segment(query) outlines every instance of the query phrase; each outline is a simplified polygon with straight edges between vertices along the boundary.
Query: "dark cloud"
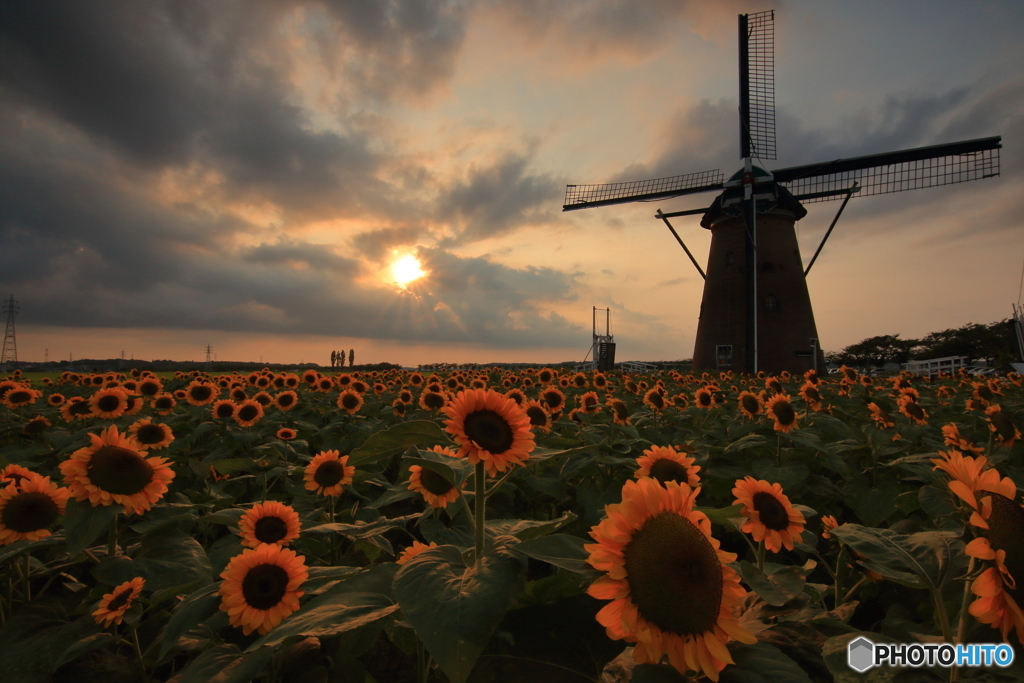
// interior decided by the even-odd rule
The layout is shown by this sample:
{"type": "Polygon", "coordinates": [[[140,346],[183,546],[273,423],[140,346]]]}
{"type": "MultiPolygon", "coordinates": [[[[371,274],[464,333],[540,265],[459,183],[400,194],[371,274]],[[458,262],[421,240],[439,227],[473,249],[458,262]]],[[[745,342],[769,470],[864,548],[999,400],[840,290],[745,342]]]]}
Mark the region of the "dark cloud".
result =
{"type": "Polygon", "coordinates": [[[360,233],[351,239],[353,246],[369,259],[377,261],[384,259],[393,247],[415,244],[424,231],[414,226],[401,226],[397,227],[382,228],[360,233]]]}

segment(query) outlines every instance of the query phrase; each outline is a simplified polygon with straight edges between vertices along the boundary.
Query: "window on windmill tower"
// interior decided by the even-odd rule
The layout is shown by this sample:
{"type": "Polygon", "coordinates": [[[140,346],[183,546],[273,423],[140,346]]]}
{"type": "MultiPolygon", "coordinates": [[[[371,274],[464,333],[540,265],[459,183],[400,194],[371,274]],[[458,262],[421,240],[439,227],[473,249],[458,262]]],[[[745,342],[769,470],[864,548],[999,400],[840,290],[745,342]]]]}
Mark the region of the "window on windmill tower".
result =
{"type": "Polygon", "coordinates": [[[765,307],[767,311],[774,311],[778,310],[779,306],[779,301],[773,294],[768,294],[765,300],[765,307]]]}
{"type": "Polygon", "coordinates": [[[716,350],[716,369],[721,370],[731,369],[732,365],[732,345],[717,345],[716,350]]]}

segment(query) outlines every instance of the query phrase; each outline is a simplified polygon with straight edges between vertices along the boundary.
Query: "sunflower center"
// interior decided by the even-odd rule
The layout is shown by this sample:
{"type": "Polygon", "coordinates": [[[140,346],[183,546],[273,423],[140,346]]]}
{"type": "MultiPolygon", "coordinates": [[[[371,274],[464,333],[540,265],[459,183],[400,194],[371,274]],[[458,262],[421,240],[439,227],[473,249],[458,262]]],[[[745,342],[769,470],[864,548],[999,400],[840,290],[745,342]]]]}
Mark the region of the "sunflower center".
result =
{"type": "Polygon", "coordinates": [[[509,450],[513,443],[513,430],[506,420],[498,414],[489,410],[478,410],[467,415],[464,422],[464,429],[467,436],[479,447],[495,455],[499,455],[509,450]]]}
{"type": "Polygon", "coordinates": [[[660,393],[655,392],[648,397],[648,401],[657,408],[664,408],[664,400],[660,393]]]}
{"type": "Polygon", "coordinates": [[[993,398],[993,394],[989,387],[982,385],[977,388],[977,393],[979,397],[987,401],[991,401],[993,398]]]}
{"type": "Polygon", "coordinates": [[[278,405],[283,407],[290,406],[294,401],[294,397],[290,394],[283,394],[277,397],[277,401],[278,405]]]}
{"type": "Polygon", "coordinates": [[[770,493],[764,491],[760,491],[754,494],[752,498],[755,510],[759,513],[760,521],[768,529],[779,531],[786,529],[789,525],[789,518],[786,509],[778,499],[770,493]]]}
{"type": "Polygon", "coordinates": [[[249,404],[239,407],[237,414],[238,418],[243,421],[250,421],[255,419],[258,414],[258,410],[256,406],[249,404]]]}
{"type": "Polygon", "coordinates": [[[270,544],[275,543],[283,538],[287,535],[287,525],[281,518],[274,516],[267,516],[260,519],[254,524],[254,534],[257,540],[261,542],[270,544]]]}
{"type": "Polygon", "coordinates": [[[698,403],[703,406],[709,406],[712,402],[712,398],[709,392],[701,392],[697,394],[698,403]]]}
{"type": "Polygon", "coordinates": [[[1012,439],[1016,432],[1015,427],[1009,418],[1000,410],[991,414],[989,418],[997,433],[1004,442],[1012,439]]]}
{"type": "Polygon", "coordinates": [[[624,550],[624,562],[632,599],[642,617],[665,631],[681,635],[696,635],[713,629],[719,615],[722,600],[723,576],[717,554],[705,535],[689,520],[675,512],[664,512],[651,518],[636,532],[624,550]]]}
{"type": "Polygon", "coordinates": [[[115,595],[108,604],[106,609],[111,612],[116,611],[127,605],[133,592],[133,588],[129,588],[115,595]]]}
{"type": "Polygon", "coordinates": [[[669,481],[674,481],[680,483],[688,483],[688,468],[676,461],[669,458],[662,458],[655,461],[650,468],[650,476],[658,481],[663,485],[669,481]]]}
{"type": "Polygon", "coordinates": [[[923,411],[918,404],[914,401],[909,401],[905,407],[906,412],[913,417],[917,419],[923,419],[923,411]]]}
{"type": "Polygon", "coordinates": [[[775,403],[772,410],[777,421],[784,426],[792,424],[795,420],[796,416],[792,406],[788,401],[783,400],[775,403]]]}
{"type": "Polygon", "coordinates": [[[59,515],[59,507],[46,493],[36,491],[21,493],[10,499],[0,514],[0,522],[7,528],[20,533],[26,533],[49,527],[59,515]]]}
{"type": "Polygon", "coordinates": [[[231,417],[234,413],[234,407],[229,403],[223,403],[216,407],[216,416],[219,418],[224,418],[231,417]]]}
{"type": "Polygon", "coordinates": [[[200,385],[191,388],[190,393],[192,398],[195,400],[203,401],[208,399],[212,393],[212,389],[208,386],[204,385],[200,385]]]}
{"type": "Polygon", "coordinates": [[[101,397],[97,402],[96,406],[100,412],[111,412],[116,411],[121,404],[121,399],[117,395],[109,394],[101,397]]]}
{"type": "Polygon", "coordinates": [[[612,402],[611,406],[614,411],[617,418],[621,420],[625,420],[628,416],[628,410],[625,404],[621,401],[616,400],[612,402]]]}
{"type": "Polygon", "coordinates": [[[92,409],[87,401],[80,401],[73,403],[69,409],[69,414],[78,416],[91,414],[92,409]]]}
{"type": "Polygon", "coordinates": [[[562,406],[562,399],[561,394],[553,391],[543,393],[544,400],[552,410],[556,410],[562,406]]]}
{"type": "Polygon", "coordinates": [[[444,397],[437,393],[429,392],[424,400],[424,404],[431,410],[436,410],[442,408],[444,405],[444,397]]]}
{"type": "Polygon", "coordinates": [[[140,383],[139,388],[140,393],[146,396],[153,396],[160,391],[160,385],[154,382],[147,382],[140,383]]]}
{"type": "Polygon", "coordinates": [[[149,445],[162,442],[165,438],[165,433],[164,429],[161,425],[151,424],[144,424],[136,431],[136,437],[143,445],[149,445]]]}
{"type": "Polygon", "coordinates": [[[820,402],[821,398],[819,393],[816,389],[812,387],[808,387],[805,391],[805,395],[810,402],[816,403],[820,402]]]}
{"type": "Polygon", "coordinates": [[[87,466],[87,470],[90,481],[99,488],[110,493],[124,495],[133,495],[143,490],[153,480],[153,467],[138,453],[129,449],[107,445],[93,453],[87,466]]]}
{"type": "Polygon", "coordinates": [[[742,397],[742,406],[749,414],[756,414],[760,412],[760,405],[756,397],[748,394],[742,397]]]}
{"type": "Polygon", "coordinates": [[[988,519],[989,529],[986,535],[994,549],[1006,551],[1005,564],[1016,582],[1016,588],[1010,589],[1004,585],[1004,589],[1008,591],[1019,606],[1024,598],[1024,546],[1019,542],[1024,535],[1024,510],[1013,501],[999,493],[985,492],[985,494],[991,495],[992,513],[988,519]]]}
{"type": "Polygon", "coordinates": [[[321,487],[330,487],[339,483],[344,478],[344,468],[339,460],[327,460],[318,467],[313,477],[314,481],[321,487]]]}
{"type": "Polygon", "coordinates": [[[357,407],[359,403],[359,400],[357,395],[350,393],[346,393],[342,398],[342,404],[343,408],[348,409],[353,409],[357,407]]]}
{"type": "Polygon", "coordinates": [[[160,411],[164,411],[169,410],[175,406],[171,398],[167,397],[162,397],[155,400],[154,405],[155,408],[160,411]]]}
{"type": "Polygon", "coordinates": [[[423,487],[432,494],[440,496],[446,494],[453,489],[453,486],[439,474],[427,468],[420,469],[420,481],[423,487]]]}
{"type": "Polygon", "coordinates": [[[526,413],[530,420],[531,426],[545,426],[547,423],[547,414],[541,407],[534,405],[526,408],[526,413]]]}
{"type": "Polygon", "coordinates": [[[266,610],[276,606],[284,596],[289,582],[289,576],[285,569],[275,564],[266,563],[253,567],[247,572],[242,584],[242,593],[247,604],[255,609],[266,610]]]}

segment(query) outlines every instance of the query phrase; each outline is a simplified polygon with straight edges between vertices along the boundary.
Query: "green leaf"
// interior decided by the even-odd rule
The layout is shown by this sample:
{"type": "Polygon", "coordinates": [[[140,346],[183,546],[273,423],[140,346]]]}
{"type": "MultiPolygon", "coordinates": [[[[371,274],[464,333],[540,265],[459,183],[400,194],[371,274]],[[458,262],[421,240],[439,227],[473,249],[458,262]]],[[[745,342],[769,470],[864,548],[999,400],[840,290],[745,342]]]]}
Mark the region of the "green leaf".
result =
{"type": "Polygon", "coordinates": [[[704,513],[712,523],[727,526],[732,526],[730,521],[741,517],[742,504],[736,504],[725,508],[710,508],[695,506],[694,510],[704,513]]]}
{"type": "Polygon", "coordinates": [[[956,505],[954,495],[946,488],[939,488],[929,485],[921,487],[918,491],[918,499],[921,509],[927,514],[932,517],[941,517],[953,514],[956,510],[956,505]]]}
{"type": "Polygon", "coordinates": [[[776,607],[781,606],[802,594],[806,580],[802,571],[799,567],[791,566],[781,568],[767,575],[750,562],[742,561],[740,567],[743,580],[768,604],[776,607]]]}
{"type": "Polygon", "coordinates": [[[453,487],[458,488],[465,476],[460,476],[449,464],[435,461],[431,459],[412,457],[406,457],[402,459],[402,467],[408,470],[408,467],[416,465],[422,468],[430,470],[440,476],[453,487]]]}
{"type": "Polygon", "coordinates": [[[382,432],[377,432],[371,435],[362,446],[352,451],[347,464],[359,467],[372,463],[404,450],[409,447],[432,441],[448,442],[449,438],[439,425],[434,422],[425,420],[410,420],[396,425],[382,432]]]}
{"type": "Polygon", "coordinates": [[[735,664],[728,666],[721,672],[720,683],[811,683],[811,679],[795,661],[773,646],[763,642],[750,645],[735,642],[728,646],[735,664]]]}
{"type": "Polygon", "coordinates": [[[749,434],[729,444],[724,450],[722,454],[728,454],[737,453],[757,447],[767,445],[767,440],[763,435],[757,434],[749,434]]]}
{"type": "Polygon", "coordinates": [[[878,479],[875,487],[864,490],[853,500],[853,507],[859,518],[868,525],[874,526],[879,524],[897,510],[896,498],[901,492],[899,484],[891,479],[878,479]]]}
{"type": "Polygon", "coordinates": [[[755,477],[773,483],[778,483],[785,489],[789,489],[802,482],[807,478],[810,472],[807,466],[802,464],[788,464],[781,467],[775,465],[774,461],[769,459],[760,459],[752,462],[752,469],[755,477]]]}
{"type": "Polygon", "coordinates": [[[0,564],[1,564],[19,555],[23,552],[33,552],[40,549],[64,543],[64,534],[60,532],[35,541],[19,541],[7,546],[0,548],[0,564]]]}
{"type": "Polygon", "coordinates": [[[562,568],[572,572],[585,574],[595,572],[594,568],[586,562],[589,554],[584,548],[585,541],[579,537],[562,534],[552,534],[545,536],[524,541],[512,547],[515,552],[562,568]]]}
{"type": "Polygon", "coordinates": [[[848,660],[848,643],[860,637],[864,637],[877,644],[894,644],[896,641],[879,633],[856,631],[831,637],[822,646],[822,654],[824,662],[837,683],[887,683],[893,680],[897,674],[901,673],[901,668],[879,667],[872,668],[863,674],[858,673],[849,667],[848,660]]]}
{"type": "Polygon", "coordinates": [[[528,463],[542,462],[550,459],[562,457],[568,457],[597,450],[604,442],[597,444],[589,445],[561,450],[557,450],[544,448],[536,448],[530,454],[528,463]]]}
{"type": "Polygon", "coordinates": [[[328,523],[302,530],[304,534],[340,533],[354,539],[365,539],[385,532],[391,529],[404,527],[407,522],[420,516],[418,515],[408,515],[390,519],[382,517],[372,522],[364,523],[328,523]]]}
{"type": "Polygon", "coordinates": [[[566,512],[560,518],[548,521],[540,520],[493,520],[486,522],[487,532],[494,536],[511,535],[523,541],[541,537],[551,533],[577,519],[577,514],[570,512],[566,512]]]}
{"type": "Polygon", "coordinates": [[[959,538],[959,533],[936,531],[919,532],[907,535],[899,534],[891,530],[874,528],[853,524],[844,524],[833,530],[832,535],[848,546],[862,557],[862,565],[893,581],[912,588],[926,588],[938,591],[950,577],[960,576],[967,563],[964,551],[965,545],[959,538]]]}
{"type": "Polygon", "coordinates": [[[353,592],[343,582],[316,598],[288,617],[276,627],[247,648],[248,653],[262,646],[277,647],[293,636],[333,636],[371,624],[390,615],[400,608],[387,597],[377,593],[353,592]]]}
{"type": "Polygon", "coordinates": [[[114,635],[104,632],[100,632],[85,637],[73,644],[59,656],[53,666],[54,670],[65,664],[73,661],[83,655],[110,644],[116,643],[117,639],[114,635]]]}
{"type": "Polygon", "coordinates": [[[141,552],[133,561],[139,572],[146,580],[146,589],[156,592],[194,582],[209,583],[212,579],[212,567],[204,549],[194,538],[173,528],[165,528],[143,535],[141,552]]]}
{"type": "Polygon", "coordinates": [[[487,553],[469,568],[464,565],[461,551],[453,546],[441,546],[422,553],[401,568],[395,576],[394,590],[404,616],[412,625],[420,639],[452,683],[465,683],[474,664],[511,604],[523,590],[525,583],[525,561],[506,547],[487,553]]]}
{"type": "Polygon", "coordinates": [[[177,648],[177,641],[194,627],[207,619],[218,611],[222,599],[218,593],[219,584],[212,584],[202,588],[188,596],[175,608],[160,637],[160,652],[159,659],[163,660],[169,653],[177,648]]]}
{"type": "Polygon", "coordinates": [[[182,671],[176,679],[176,683],[250,683],[263,669],[270,660],[273,653],[272,648],[264,648],[243,654],[235,644],[222,644],[205,651],[182,671]]]}
{"type": "Polygon", "coordinates": [[[211,461],[210,460],[204,461],[208,464],[214,466],[221,475],[232,474],[239,472],[247,472],[252,470],[256,466],[253,458],[246,457],[244,458],[234,458],[211,461]]]}
{"type": "Polygon", "coordinates": [[[108,532],[112,521],[124,508],[120,505],[93,506],[87,501],[80,501],[73,499],[68,499],[65,514],[65,535],[67,539],[69,554],[73,557],[93,544],[103,533],[108,532]]]}
{"type": "Polygon", "coordinates": [[[30,603],[17,611],[0,630],[0,643],[3,649],[3,655],[0,659],[0,679],[6,683],[35,683],[47,679],[54,669],[54,662],[73,645],[84,638],[97,632],[99,628],[90,615],[69,623],[46,616],[40,612],[43,607],[30,603]]]}

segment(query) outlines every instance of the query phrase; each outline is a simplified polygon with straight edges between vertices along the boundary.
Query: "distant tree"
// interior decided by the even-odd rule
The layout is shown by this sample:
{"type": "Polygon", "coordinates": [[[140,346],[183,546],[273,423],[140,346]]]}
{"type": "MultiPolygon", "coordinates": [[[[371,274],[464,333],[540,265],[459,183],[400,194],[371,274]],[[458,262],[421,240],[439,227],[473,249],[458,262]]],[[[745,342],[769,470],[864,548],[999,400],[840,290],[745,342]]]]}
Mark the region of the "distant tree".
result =
{"type": "Polygon", "coordinates": [[[331,351],[330,360],[330,364],[332,368],[336,367],[337,353],[337,352],[333,350],[331,351]]]}
{"type": "Polygon", "coordinates": [[[964,326],[931,333],[921,340],[921,346],[914,355],[918,359],[936,358],[950,356],[965,356],[974,361],[982,360],[994,366],[1003,366],[1014,360],[1015,354],[1015,346],[1012,320],[1006,319],[986,325],[973,323],[964,326]]]}
{"type": "Polygon", "coordinates": [[[831,363],[842,364],[858,367],[880,367],[888,363],[905,363],[910,359],[915,349],[920,346],[921,342],[913,339],[901,340],[897,334],[871,337],[845,348],[841,352],[826,354],[826,361],[831,363]]]}
{"type": "Polygon", "coordinates": [[[354,349],[350,349],[348,355],[349,366],[350,368],[354,366],[354,349]]]}

